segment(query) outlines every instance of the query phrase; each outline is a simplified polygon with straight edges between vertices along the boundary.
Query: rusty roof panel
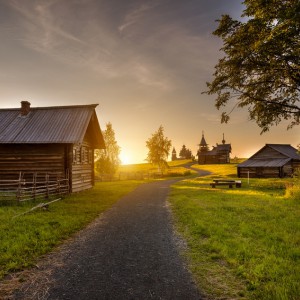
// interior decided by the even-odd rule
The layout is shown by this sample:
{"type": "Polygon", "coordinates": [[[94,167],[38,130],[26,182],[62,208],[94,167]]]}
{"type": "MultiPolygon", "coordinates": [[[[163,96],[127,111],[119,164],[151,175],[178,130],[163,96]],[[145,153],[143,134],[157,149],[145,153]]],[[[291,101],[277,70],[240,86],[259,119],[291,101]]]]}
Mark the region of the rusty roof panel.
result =
{"type": "Polygon", "coordinates": [[[92,117],[96,115],[95,110],[96,105],[81,105],[79,106],[43,107],[31,108],[29,114],[25,116],[22,116],[19,109],[0,109],[0,143],[78,143],[82,142],[90,122],[96,122],[93,132],[96,146],[103,148],[104,144],[103,138],[97,118],[92,117]]]}

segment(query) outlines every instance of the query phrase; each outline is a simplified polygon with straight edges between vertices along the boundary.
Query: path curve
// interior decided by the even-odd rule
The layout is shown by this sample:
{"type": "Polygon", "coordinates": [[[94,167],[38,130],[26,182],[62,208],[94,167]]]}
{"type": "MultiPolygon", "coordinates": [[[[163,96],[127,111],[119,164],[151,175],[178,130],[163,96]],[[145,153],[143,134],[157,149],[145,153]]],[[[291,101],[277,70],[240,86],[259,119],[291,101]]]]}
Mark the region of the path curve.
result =
{"type": "Polygon", "coordinates": [[[189,272],[179,254],[181,240],[174,233],[170,214],[166,201],[171,184],[181,179],[165,180],[140,185],[137,189],[119,200],[113,207],[104,213],[88,227],[80,232],[71,242],[65,244],[58,253],[51,254],[46,264],[40,266],[36,276],[29,283],[25,283],[12,299],[70,299],[74,300],[97,299],[174,299],[199,300],[201,296],[196,287],[189,272]]]}

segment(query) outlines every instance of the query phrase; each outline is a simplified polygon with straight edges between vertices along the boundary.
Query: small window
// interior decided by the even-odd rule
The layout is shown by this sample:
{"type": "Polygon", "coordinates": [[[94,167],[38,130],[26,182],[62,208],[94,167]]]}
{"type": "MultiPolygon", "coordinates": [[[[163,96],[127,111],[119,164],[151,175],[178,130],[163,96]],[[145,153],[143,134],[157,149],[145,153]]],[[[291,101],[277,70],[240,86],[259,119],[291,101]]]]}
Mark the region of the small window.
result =
{"type": "Polygon", "coordinates": [[[89,162],[89,154],[88,149],[87,147],[83,147],[83,162],[84,164],[88,164],[89,162]]]}
{"type": "Polygon", "coordinates": [[[77,159],[76,155],[77,157],[77,149],[75,148],[73,148],[73,152],[72,163],[75,164],[76,164],[77,160],[76,157],[77,159]]]}
{"type": "Polygon", "coordinates": [[[89,164],[92,164],[93,162],[93,150],[91,149],[90,148],[88,152],[89,154],[89,164]]]}
{"type": "Polygon", "coordinates": [[[81,147],[80,152],[80,163],[83,164],[84,162],[84,147],[81,147]]]}

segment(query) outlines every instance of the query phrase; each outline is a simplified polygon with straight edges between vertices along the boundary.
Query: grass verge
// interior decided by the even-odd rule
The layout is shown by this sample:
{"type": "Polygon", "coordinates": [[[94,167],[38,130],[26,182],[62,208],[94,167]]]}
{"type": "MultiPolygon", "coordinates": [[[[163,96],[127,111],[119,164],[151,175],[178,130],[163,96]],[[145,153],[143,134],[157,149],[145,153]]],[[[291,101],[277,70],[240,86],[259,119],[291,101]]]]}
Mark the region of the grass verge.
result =
{"type": "Polygon", "coordinates": [[[209,185],[212,179],[218,177],[227,178],[234,178],[236,173],[235,165],[229,165],[222,165],[196,166],[212,172],[210,176],[186,179],[173,186],[169,199],[174,216],[176,225],[179,231],[187,241],[186,257],[200,289],[211,299],[262,299],[266,300],[287,299],[299,299],[300,288],[300,200],[285,196],[285,187],[289,179],[250,179],[250,185],[247,180],[243,180],[241,189],[223,187],[212,189],[209,185]]]}
{"type": "Polygon", "coordinates": [[[21,270],[34,264],[38,257],[50,251],[63,240],[84,227],[101,213],[112,206],[119,198],[128,193],[142,183],[141,181],[121,181],[116,182],[105,182],[97,183],[95,187],[91,190],[71,195],[60,201],[54,203],[50,205],[48,210],[36,210],[31,213],[14,218],[14,216],[18,215],[28,210],[37,204],[32,202],[24,203],[17,205],[2,205],[0,208],[0,279],[10,272],[21,270]]]}

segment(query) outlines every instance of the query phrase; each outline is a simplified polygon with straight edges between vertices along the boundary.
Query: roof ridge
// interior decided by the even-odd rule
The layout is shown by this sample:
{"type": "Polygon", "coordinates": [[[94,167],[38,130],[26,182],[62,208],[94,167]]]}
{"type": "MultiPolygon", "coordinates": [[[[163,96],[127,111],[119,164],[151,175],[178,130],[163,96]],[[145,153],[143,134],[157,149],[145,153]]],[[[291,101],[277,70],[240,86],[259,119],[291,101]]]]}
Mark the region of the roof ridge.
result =
{"type": "MultiPolygon", "coordinates": [[[[30,110],[35,109],[33,110],[44,109],[60,109],[75,108],[79,108],[90,107],[95,108],[100,104],[83,104],[79,105],[73,105],[55,106],[48,106],[42,107],[44,106],[34,107],[30,107],[30,110]]],[[[1,111],[16,110],[20,110],[20,107],[16,108],[0,108],[1,111]]]]}
{"type": "Polygon", "coordinates": [[[279,146],[277,145],[284,146],[291,146],[291,144],[281,144],[275,143],[277,144],[273,143],[266,143],[266,145],[274,145],[279,146]]]}

